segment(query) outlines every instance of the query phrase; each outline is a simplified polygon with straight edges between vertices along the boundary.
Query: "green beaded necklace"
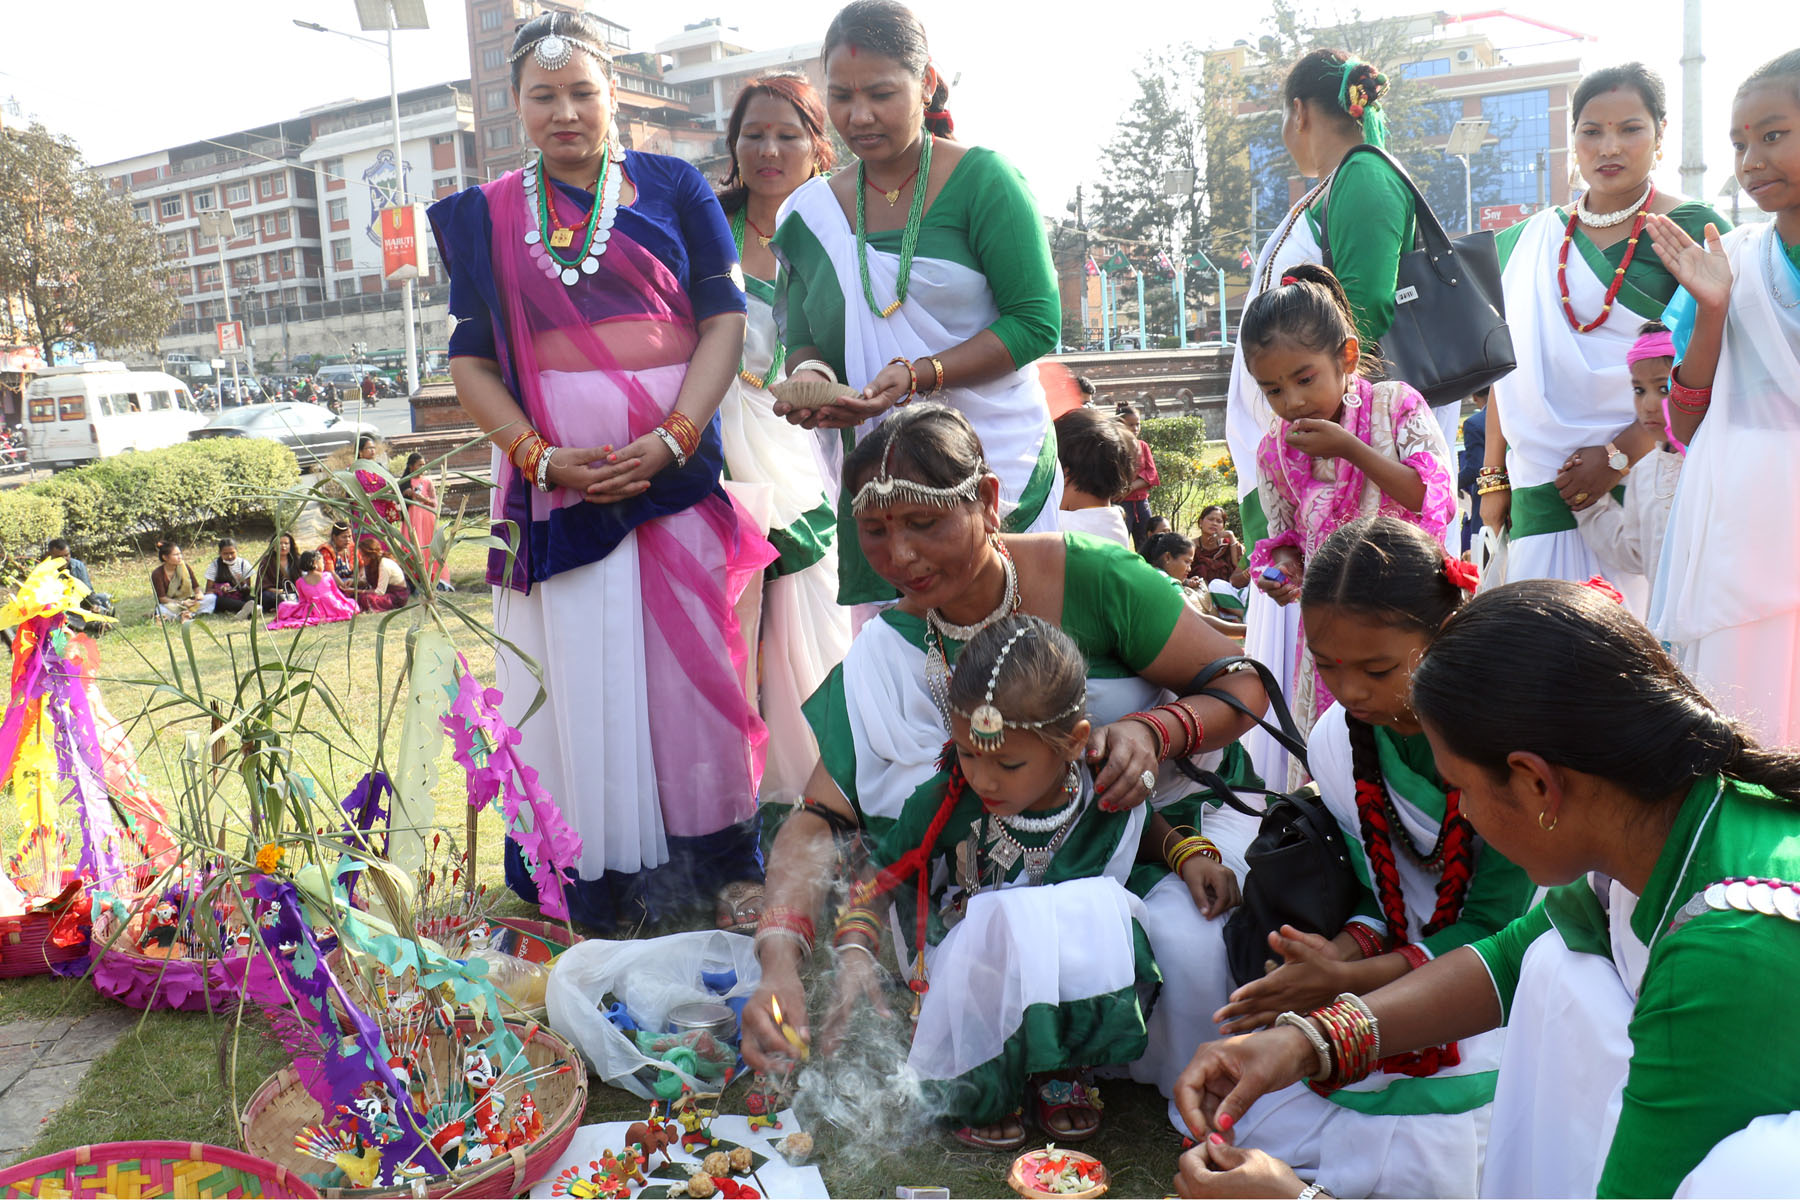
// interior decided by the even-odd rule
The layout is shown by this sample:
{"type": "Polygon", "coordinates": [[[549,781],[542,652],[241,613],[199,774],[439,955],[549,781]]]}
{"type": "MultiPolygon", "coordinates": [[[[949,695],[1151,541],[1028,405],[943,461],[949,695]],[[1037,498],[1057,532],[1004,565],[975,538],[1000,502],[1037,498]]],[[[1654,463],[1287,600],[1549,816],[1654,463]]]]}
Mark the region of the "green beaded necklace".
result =
{"type": "MultiPolygon", "coordinates": [[[[767,372],[760,377],[747,369],[744,359],[740,356],[739,379],[760,390],[766,390],[768,385],[779,378],[786,356],[786,348],[778,334],[771,363],[767,372]]],[[[746,206],[735,210],[730,219],[730,226],[741,263],[744,250],[747,216],[747,199],[746,206]]]]}
{"type": "Polygon", "coordinates": [[[866,204],[866,166],[859,159],[857,177],[856,228],[857,251],[863,293],[872,313],[883,319],[889,317],[901,307],[907,295],[912,265],[917,245],[929,178],[933,139],[931,131],[924,130],[914,192],[902,236],[895,300],[885,308],[877,304],[870,279],[867,255],[866,204]]]}
{"type": "MultiPolygon", "coordinates": [[[[610,146],[603,148],[601,168],[594,187],[594,201],[580,245],[569,259],[565,259],[560,255],[548,236],[543,237],[543,245],[551,260],[564,269],[579,268],[589,252],[602,216],[603,204],[602,199],[610,165],[610,146]]],[[[538,230],[542,232],[552,229],[550,192],[552,185],[547,177],[544,162],[540,155],[536,165],[538,180],[536,190],[538,195],[539,215],[538,230]]]]}

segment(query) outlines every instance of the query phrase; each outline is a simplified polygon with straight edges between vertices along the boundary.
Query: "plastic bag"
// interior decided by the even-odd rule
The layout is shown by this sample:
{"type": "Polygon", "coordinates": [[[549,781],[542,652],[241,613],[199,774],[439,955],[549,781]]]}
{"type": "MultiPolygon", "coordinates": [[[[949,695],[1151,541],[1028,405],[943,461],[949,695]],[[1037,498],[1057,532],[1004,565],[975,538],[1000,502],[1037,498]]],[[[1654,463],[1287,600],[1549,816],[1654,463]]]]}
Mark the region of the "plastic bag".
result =
{"type": "Polygon", "coordinates": [[[680,1004],[707,999],[726,1003],[749,998],[761,983],[751,937],[719,931],[699,931],[635,941],[588,940],[569,949],[557,959],[546,992],[549,1024],[582,1052],[598,1075],[606,1082],[646,1099],[659,1099],[653,1088],[659,1072],[668,1071],[699,1093],[716,1087],[683,1069],[681,1056],[673,1063],[645,1054],[635,1041],[606,1018],[603,1005],[610,994],[620,1001],[640,1028],[653,1031],[665,1030],[669,1010],[680,1004]],[[736,974],[735,984],[724,994],[710,989],[702,979],[702,971],[729,961],[736,974]]]}

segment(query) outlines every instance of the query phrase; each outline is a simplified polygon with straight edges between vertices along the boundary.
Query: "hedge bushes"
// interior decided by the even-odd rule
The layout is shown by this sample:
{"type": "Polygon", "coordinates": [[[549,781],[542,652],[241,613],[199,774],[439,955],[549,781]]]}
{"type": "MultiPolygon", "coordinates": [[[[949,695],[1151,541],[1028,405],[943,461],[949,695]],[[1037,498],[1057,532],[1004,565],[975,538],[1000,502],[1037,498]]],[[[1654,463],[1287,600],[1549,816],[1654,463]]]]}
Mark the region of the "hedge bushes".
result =
{"type": "Polygon", "coordinates": [[[156,450],[123,453],[58,475],[14,493],[20,504],[33,504],[36,532],[16,534],[12,511],[0,507],[0,544],[10,556],[16,544],[29,554],[57,532],[68,538],[80,557],[97,559],[133,551],[165,534],[187,542],[207,530],[229,531],[249,522],[274,520],[274,495],[298,483],[300,474],[293,452],[275,441],[244,438],[211,438],[156,450]],[[53,519],[56,530],[42,533],[53,519]]]}
{"type": "Polygon", "coordinates": [[[9,569],[36,561],[46,541],[63,534],[65,527],[64,507],[56,500],[21,489],[0,491],[0,561],[9,569]]]}
{"type": "Polygon", "coordinates": [[[1216,503],[1225,507],[1228,525],[1241,536],[1236,488],[1237,478],[1228,455],[1216,462],[1206,462],[1205,421],[1199,416],[1149,418],[1142,423],[1139,436],[1152,447],[1161,483],[1149,493],[1151,511],[1168,519],[1173,530],[1186,531],[1197,523],[1200,511],[1207,505],[1216,503]]]}

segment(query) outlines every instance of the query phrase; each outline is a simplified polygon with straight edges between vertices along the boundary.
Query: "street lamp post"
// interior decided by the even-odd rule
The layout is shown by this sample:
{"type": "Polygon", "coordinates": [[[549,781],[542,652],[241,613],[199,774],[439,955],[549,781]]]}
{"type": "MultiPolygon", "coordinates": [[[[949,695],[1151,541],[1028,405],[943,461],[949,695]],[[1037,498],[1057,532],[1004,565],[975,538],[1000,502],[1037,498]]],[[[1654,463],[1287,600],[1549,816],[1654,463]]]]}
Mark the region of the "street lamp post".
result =
{"type": "Polygon", "coordinates": [[[1480,149],[1485,140],[1490,124],[1489,119],[1464,117],[1456,121],[1451,130],[1445,148],[1447,156],[1460,159],[1465,169],[1465,195],[1466,217],[1465,232],[1472,233],[1475,228],[1472,183],[1471,156],[1480,149]]]}
{"type": "MultiPolygon", "coordinates": [[[[222,210],[212,210],[198,214],[201,229],[215,238],[218,250],[220,286],[224,303],[224,323],[230,325],[233,321],[229,290],[230,280],[225,257],[225,246],[235,229],[235,221],[230,213],[222,210]]],[[[229,356],[233,383],[233,398],[240,405],[245,401],[239,380],[237,351],[233,351],[229,356]]],[[[220,407],[223,408],[222,396],[220,407]]]]}
{"type": "Polygon", "coordinates": [[[1178,168],[1165,171],[1162,178],[1163,195],[1174,202],[1175,212],[1171,224],[1171,264],[1174,275],[1173,289],[1175,302],[1178,345],[1180,349],[1187,349],[1187,328],[1185,300],[1185,256],[1182,251],[1185,229],[1185,205],[1192,195],[1197,174],[1192,168],[1178,168]]]}
{"type": "MultiPolygon", "coordinates": [[[[359,23],[363,30],[383,30],[383,42],[337,30],[315,23],[294,19],[293,24],[313,31],[332,33],[360,42],[383,47],[387,56],[395,179],[393,203],[396,208],[408,204],[392,33],[397,29],[428,28],[423,0],[356,0],[359,23]]],[[[419,391],[417,339],[414,323],[415,304],[414,279],[404,280],[403,297],[405,374],[409,396],[419,391]]]]}

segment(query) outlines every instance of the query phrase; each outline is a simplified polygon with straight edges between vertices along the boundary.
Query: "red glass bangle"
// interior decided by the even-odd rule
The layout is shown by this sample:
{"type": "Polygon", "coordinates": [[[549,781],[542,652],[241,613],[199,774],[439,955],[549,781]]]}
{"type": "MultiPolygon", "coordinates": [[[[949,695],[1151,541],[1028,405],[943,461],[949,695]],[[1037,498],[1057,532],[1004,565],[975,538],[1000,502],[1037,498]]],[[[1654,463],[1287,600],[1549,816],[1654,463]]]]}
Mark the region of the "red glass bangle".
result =
{"type": "Polygon", "coordinates": [[[1140,720],[1151,728],[1159,743],[1158,757],[1159,761],[1169,759],[1172,745],[1168,728],[1155,716],[1149,712],[1136,712],[1128,715],[1126,719],[1140,720]]]}
{"type": "Polygon", "coordinates": [[[1360,951],[1364,959],[1372,959],[1383,953],[1381,937],[1369,926],[1360,922],[1351,922],[1344,927],[1346,933],[1350,935],[1360,951]]]}
{"type": "Polygon", "coordinates": [[[1689,415],[1703,415],[1711,404],[1711,387],[1703,388],[1692,388],[1681,383],[1675,373],[1671,373],[1668,400],[1674,408],[1689,415]]]}
{"type": "Polygon", "coordinates": [[[1397,948],[1396,952],[1409,964],[1410,969],[1415,970],[1423,966],[1430,961],[1430,957],[1424,949],[1416,944],[1406,944],[1397,948]]]}

